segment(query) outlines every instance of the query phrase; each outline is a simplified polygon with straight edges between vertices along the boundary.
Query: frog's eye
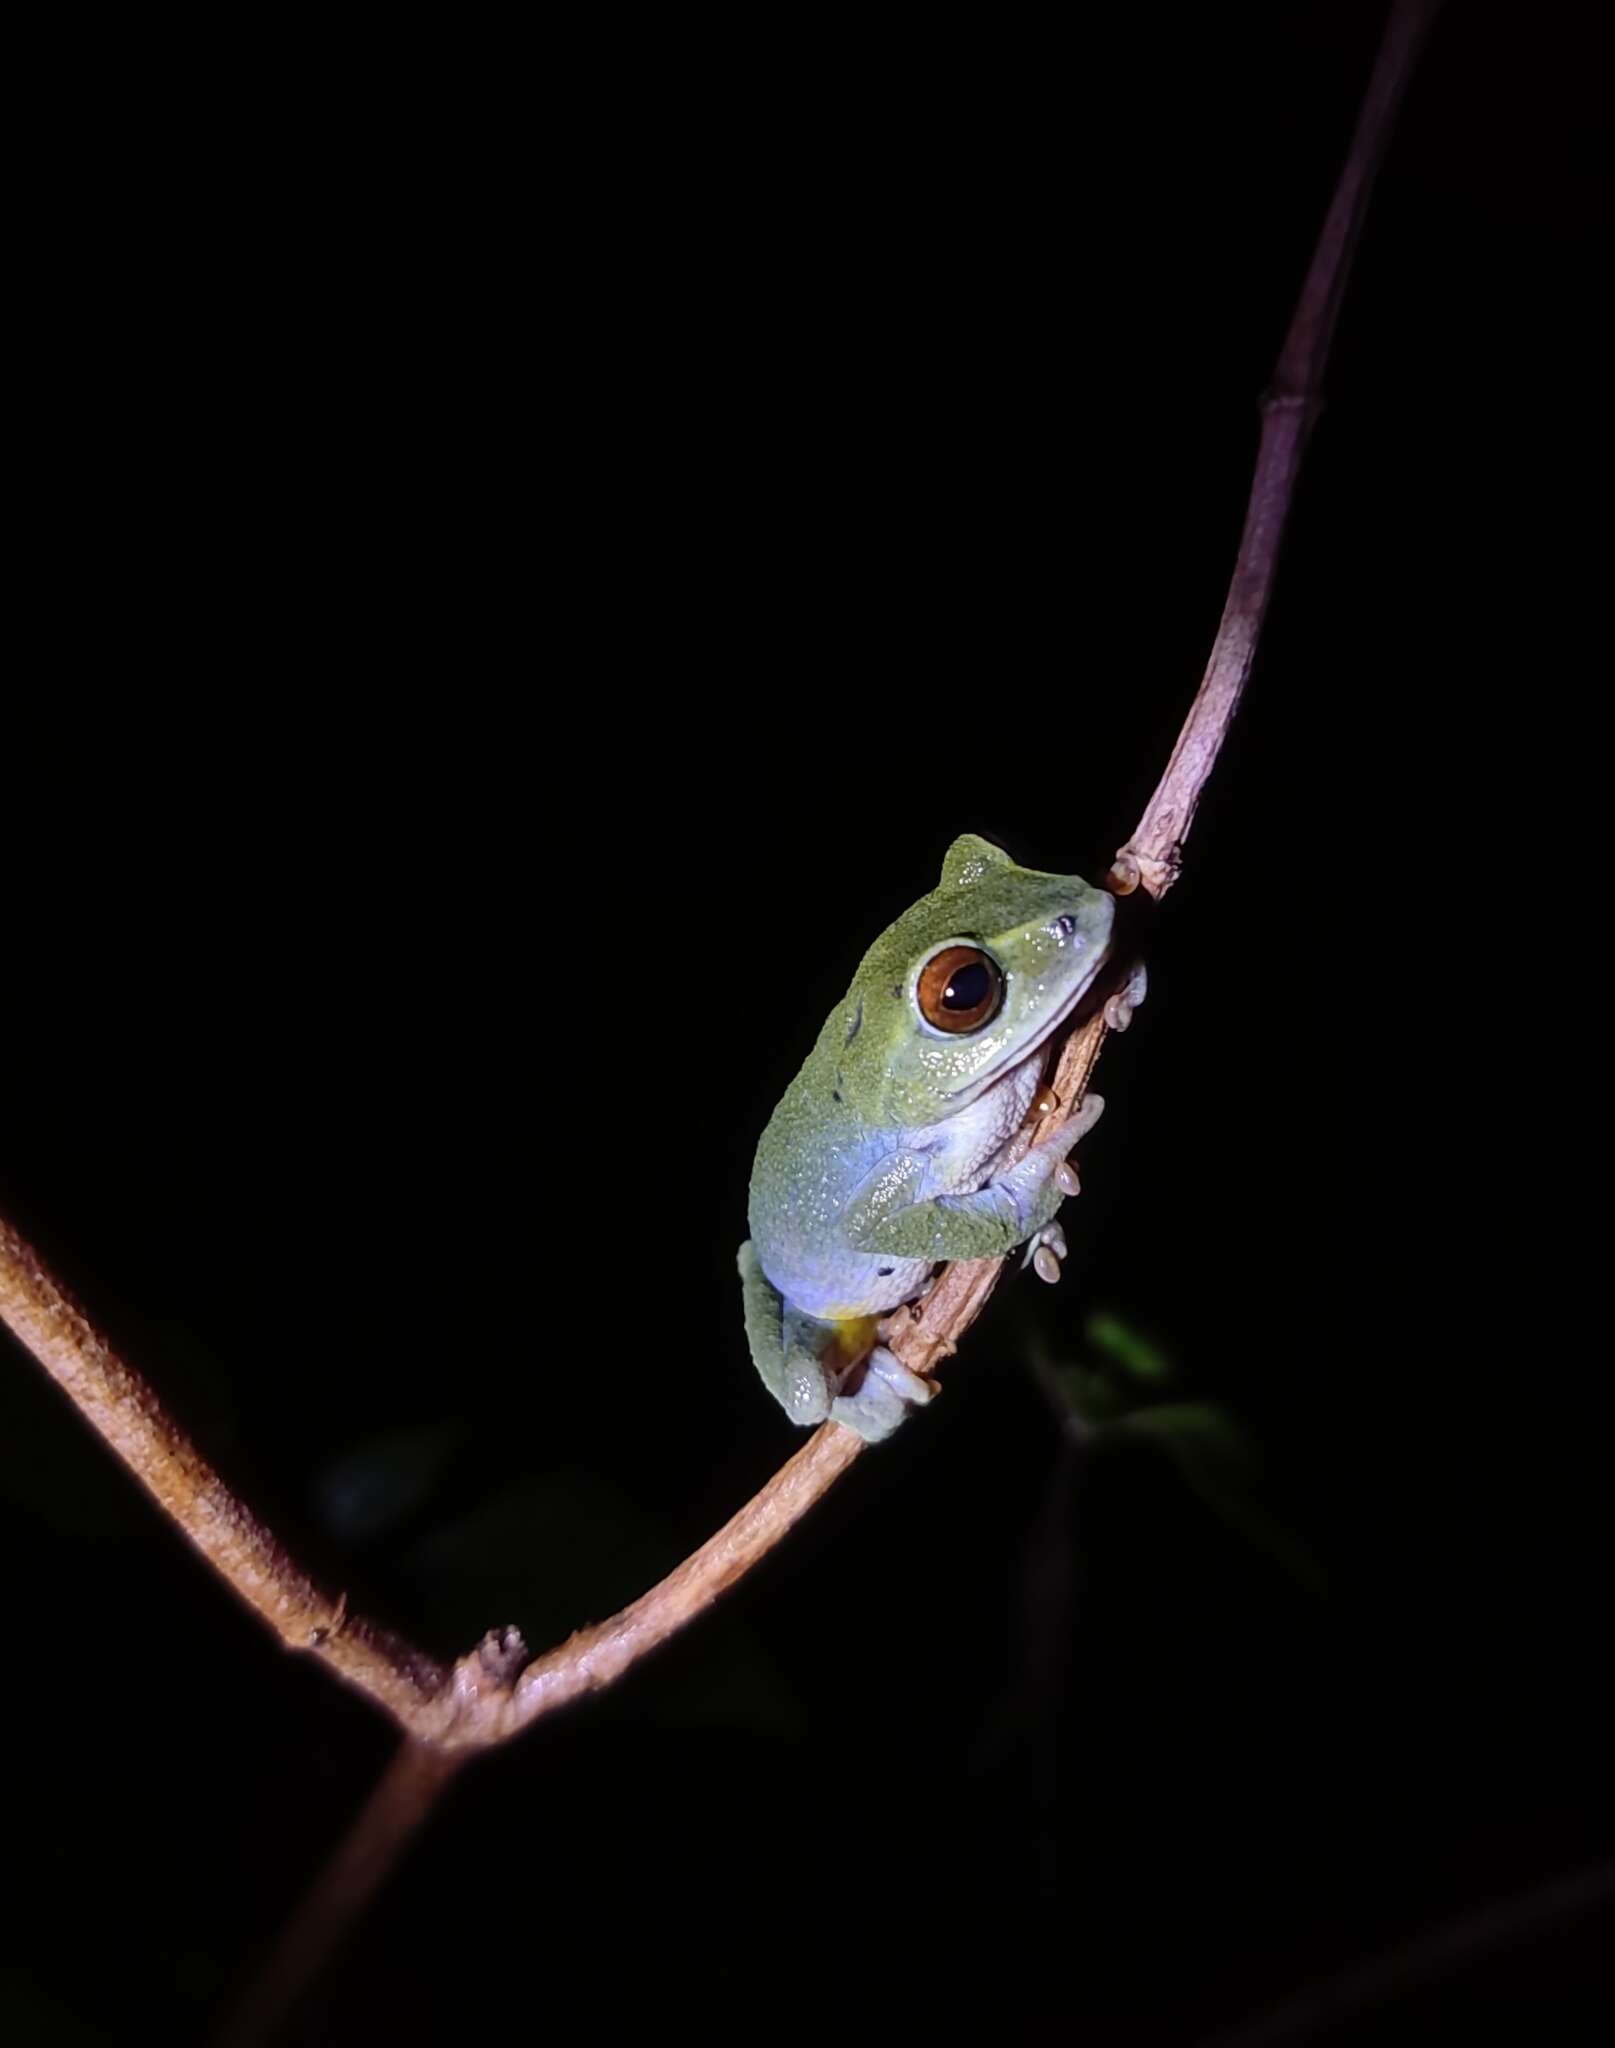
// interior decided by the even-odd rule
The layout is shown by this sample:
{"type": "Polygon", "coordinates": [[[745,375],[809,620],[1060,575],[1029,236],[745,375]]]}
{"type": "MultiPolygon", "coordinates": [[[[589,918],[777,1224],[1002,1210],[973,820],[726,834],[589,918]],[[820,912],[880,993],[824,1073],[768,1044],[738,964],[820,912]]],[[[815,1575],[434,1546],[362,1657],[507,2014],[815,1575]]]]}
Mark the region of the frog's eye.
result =
{"type": "Polygon", "coordinates": [[[928,961],[920,974],[916,997],[922,1017],[936,1029],[951,1033],[971,1032],[986,1024],[998,1012],[1003,996],[1003,975],[995,960],[978,948],[962,945],[947,948],[928,961]]]}

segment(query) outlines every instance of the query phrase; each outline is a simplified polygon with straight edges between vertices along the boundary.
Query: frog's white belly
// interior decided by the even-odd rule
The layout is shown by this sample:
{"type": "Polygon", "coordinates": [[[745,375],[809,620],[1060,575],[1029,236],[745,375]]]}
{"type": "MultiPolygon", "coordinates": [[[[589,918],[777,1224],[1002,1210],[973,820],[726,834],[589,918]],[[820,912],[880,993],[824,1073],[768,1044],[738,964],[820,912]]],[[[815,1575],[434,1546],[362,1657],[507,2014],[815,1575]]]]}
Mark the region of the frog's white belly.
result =
{"type": "MultiPolygon", "coordinates": [[[[955,1117],[920,1129],[880,1133],[879,1150],[869,1158],[869,1178],[917,1161],[920,1169],[905,1189],[906,1204],[973,1192],[988,1183],[1008,1142],[1020,1128],[1039,1089],[1044,1061],[1041,1048],[987,1089],[955,1117]]],[[[764,1258],[768,1278],[792,1306],[813,1316],[836,1320],[884,1312],[920,1293],[935,1262],[861,1253],[829,1236],[806,1233],[783,1259],[764,1258]]]]}

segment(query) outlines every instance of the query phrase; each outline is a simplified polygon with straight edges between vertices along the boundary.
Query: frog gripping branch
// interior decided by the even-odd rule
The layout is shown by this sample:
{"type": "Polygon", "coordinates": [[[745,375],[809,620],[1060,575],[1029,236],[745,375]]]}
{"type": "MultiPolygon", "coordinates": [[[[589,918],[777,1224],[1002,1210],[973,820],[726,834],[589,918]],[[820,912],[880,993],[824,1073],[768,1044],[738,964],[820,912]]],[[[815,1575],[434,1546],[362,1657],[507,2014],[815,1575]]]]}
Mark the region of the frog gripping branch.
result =
{"type": "Polygon", "coordinates": [[[1111,956],[1115,899],[1082,879],[1022,869],[987,841],[967,835],[949,847],[938,886],[877,938],[762,1135],[751,1178],[750,1237],[739,1253],[748,1344],[760,1376],[793,1421],[806,1427],[833,1420],[876,1442],[932,1396],[931,1384],[880,1343],[881,1316],[924,1293],[938,1261],[993,1257],[1030,1244],[1046,1278],[1065,1251],[1055,1212],[1077,1183],[1066,1157],[1103,1109],[1100,1097],[1088,1096],[1079,1113],[1012,1162],[1010,1148],[1038,1099],[1048,1043],[1094,987],[1111,956]]]}
{"type": "MultiPolygon", "coordinates": [[[[616,1680],[698,1616],[772,1550],[862,1453],[931,1395],[929,1375],[981,1311],[1008,1251],[1023,1244],[1042,1278],[1056,1277],[1064,1243],[1054,1214],[1077,1184],[1067,1156],[1100,1109],[1086,1088],[1107,1028],[1124,1026],[1143,987],[1139,977],[1066,1035],[1050,1093],[1040,1085],[1046,1049],[1095,987],[1112,949],[1115,902],[1082,879],[1023,870],[985,840],[965,836],[949,848],[940,883],[875,942],[763,1134],[751,1183],[750,1240],[740,1251],[747,1339],[761,1376],[794,1421],[846,1424],[818,1430],[724,1526],[636,1601],[533,1658],[514,1630],[494,1630],[447,1669],[360,1616],[305,1575],[198,1452],[147,1382],[126,1363],[17,1233],[0,1217],[0,1316],[180,1529],[287,1646],[303,1649],[395,1718],[405,1744],[265,1976],[288,1998],[406,1844],[459,1761],[616,1680]],[[880,1320],[924,1293],[923,1309],[880,1320]]],[[[1440,0],[1394,0],[1356,128],[1264,406],[1255,477],[1225,610],[1200,687],[1155,793],[1107,879],[1112,892],[1164,896],[1180,872],[1183,845],[1254,661],[1295,486],[1369,193],[1440,0]]]]}

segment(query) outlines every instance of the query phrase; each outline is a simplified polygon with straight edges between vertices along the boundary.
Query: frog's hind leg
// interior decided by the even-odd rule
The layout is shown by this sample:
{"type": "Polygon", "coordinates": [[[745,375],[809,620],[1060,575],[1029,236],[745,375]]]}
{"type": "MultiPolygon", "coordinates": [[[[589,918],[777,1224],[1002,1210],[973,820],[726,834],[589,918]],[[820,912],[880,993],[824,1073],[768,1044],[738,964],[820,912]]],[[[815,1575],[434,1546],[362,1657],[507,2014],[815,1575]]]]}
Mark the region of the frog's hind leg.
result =
{"type": "Polygon", "coordinates": [[[930,1400],[933,1389],[878,1342],[875,1318],[828,1321],[788,1306],[765,1275],[749,1240],[739,1249],[738,1264],[742,1280],[746,1332],[753,1360],[763,1381],[794,1423],[812,1427],[830,1418],[873,1442],[888,1436],[913,1408],[930,1400]]]}
{"type": "Polygon", "coordinates": [[[740,1247],[738,1265],[742,1281],[745,1329],[752,1359],[764,1383],[794,1423],[812,1427],[828,1419],[835,1388],[822,1356],[835,1339],[834,1326],[807,1319],[792,1311],[787,1315],[783,1299],[764,1274],[753,1246],[749,1240],[740,1247]]]}

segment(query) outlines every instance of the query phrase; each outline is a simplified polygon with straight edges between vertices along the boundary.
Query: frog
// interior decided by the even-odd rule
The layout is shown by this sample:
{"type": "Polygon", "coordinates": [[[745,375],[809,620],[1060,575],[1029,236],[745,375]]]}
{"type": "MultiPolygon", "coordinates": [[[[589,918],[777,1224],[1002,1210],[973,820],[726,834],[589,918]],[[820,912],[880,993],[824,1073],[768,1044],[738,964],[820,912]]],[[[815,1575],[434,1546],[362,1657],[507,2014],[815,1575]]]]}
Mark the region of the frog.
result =
{"type": "MultiPolygon", "coordinates": [[[[940,1262],[1025,1251],[1042,1279],[1056,1279],[1067,1246],[1055,1214],[1079,1183],[1068,1156],[1100,1117],[1104,1102],[1090,1091],[1074,1114],[1012,1164],[1009,1148],[1032,1111],[1050,1106],[1042,1078],[1050,1044],[1111,963],[1116,898],[1078,876],[1025,869],[994,843],[968,832],[948,847],[938,883],[873,942],[761,1134],[750,1179],[747,1238],[738,1251],[747,1344],[760,1378],[794,1424],[836,1423],[878,1443],[933,1397],[933,1382],[903,1365],[886,1344],[893,1314],[927,1293],[940,1262]]],[[[1106,1007],[1107,1021],[1124,1025],[1145,984],[1139,969],[1106,1007]]]]}

